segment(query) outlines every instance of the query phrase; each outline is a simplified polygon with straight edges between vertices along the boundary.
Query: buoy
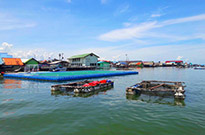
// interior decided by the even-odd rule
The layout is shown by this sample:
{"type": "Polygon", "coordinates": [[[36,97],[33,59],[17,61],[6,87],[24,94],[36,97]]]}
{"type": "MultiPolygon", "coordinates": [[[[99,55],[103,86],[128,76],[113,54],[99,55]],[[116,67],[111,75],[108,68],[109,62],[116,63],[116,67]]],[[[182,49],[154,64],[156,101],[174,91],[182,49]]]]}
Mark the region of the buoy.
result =
{"type": "Polygon", "coordinates": [[[79,90],[78,89],[74,89],[75,94],[76,93],[79,93],[79,90]]]}
{"type": "Polygon", "coordinates": [[[184,98],[184,94],[181,93],[181,92],[177,92],[174,94],[175,98],[184,98]]]}
{"type": "Polygon", "coordinates": [[[6,72],[1,72],[1,75],[4,75],[5,73],[6,72]]]}

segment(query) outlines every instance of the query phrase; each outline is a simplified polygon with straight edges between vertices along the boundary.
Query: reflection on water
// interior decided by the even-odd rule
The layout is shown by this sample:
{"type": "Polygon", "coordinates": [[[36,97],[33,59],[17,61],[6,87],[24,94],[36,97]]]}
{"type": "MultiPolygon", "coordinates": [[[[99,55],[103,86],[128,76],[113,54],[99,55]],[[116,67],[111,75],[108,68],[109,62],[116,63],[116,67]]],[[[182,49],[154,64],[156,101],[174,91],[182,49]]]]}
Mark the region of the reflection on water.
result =
{"type": "Polygon", "coordinates": [[[21,80],[16,80],[8,79],[4,79],[3,83],[3,87],[6,89],[11,89],[22,88],[22,84],[21,80]]]}
{"type": "Polygon", "coordinates": [[[149,95],[141,94],[138,94],[134,95],[126,95],[126,98],[129,100],[135,100],[140,102],[153,103],[161,104],[165,104],[173,106],[185,106],[185,104],[184,100],[175,99],[175,98],[171,96],[169,97],[164,97],[149,95]]]}

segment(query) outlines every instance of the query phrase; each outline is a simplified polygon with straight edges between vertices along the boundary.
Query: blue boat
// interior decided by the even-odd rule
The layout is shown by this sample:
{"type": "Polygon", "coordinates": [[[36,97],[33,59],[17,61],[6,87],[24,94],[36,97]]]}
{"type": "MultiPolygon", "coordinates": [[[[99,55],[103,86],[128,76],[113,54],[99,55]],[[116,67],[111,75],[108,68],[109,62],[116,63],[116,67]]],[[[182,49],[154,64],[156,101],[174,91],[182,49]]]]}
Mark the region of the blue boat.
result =
{"type": "Polygon", "coordinates": [[[196,67],[193,69],[198,70],[205,70],[205,67],[196,67]]]}

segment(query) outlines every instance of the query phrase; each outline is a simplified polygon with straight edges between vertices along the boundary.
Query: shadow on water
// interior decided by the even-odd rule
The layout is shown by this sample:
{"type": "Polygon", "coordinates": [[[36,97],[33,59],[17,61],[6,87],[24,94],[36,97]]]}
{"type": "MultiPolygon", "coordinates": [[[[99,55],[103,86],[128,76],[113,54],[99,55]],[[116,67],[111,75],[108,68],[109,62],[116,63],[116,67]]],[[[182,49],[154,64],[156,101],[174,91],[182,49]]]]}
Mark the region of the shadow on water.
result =
{"type": "Polygon", "coordinates": [[[134,102],[134,100],[139,102],[154,103],[159,104],[163,104],[173,106],[184,106],[186,105],[184,101],[184,100],[175,99],[174,97],[170,96],[164,96],[166,97],[151,95],[141,94],[137,94],[135,95],[126,95],[126,98],[129,100],[133,100],[134,102]]]}

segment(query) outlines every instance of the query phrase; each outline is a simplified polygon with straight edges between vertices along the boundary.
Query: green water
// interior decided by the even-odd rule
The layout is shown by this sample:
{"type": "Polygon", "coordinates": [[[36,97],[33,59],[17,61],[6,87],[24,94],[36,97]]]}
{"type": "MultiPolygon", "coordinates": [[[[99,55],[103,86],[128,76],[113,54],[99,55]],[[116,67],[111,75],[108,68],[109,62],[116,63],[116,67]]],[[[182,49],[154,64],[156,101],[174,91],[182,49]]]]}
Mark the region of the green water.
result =
{"type": "Polygon", "coordinates": [[[0,80],[0,135],[63,135],[67,134],[98,135],[105,135],[109,134],[118,135],[134,135],[138,134],[143,135],[147,134],[156,135],[205,135],[205,71],[201,70],[169,68],[145,68],[143,69],[138,69],[140,75],[129,75],[125,76],[109,77],[109,79],[114,80],[115,84],[113,89],[84,98],[85,97],[77,97],[57,95],[51,95],[50,86],[59,83],[29,81],[21,80],[0,80]],[[180,102],[176,101],[172,98],[151,97],[146,95],[126,97],[125,92],[126,87],[146,79],[158,80],[184,81],[186,84],[186,98],[184,102],[180,102]]]}

